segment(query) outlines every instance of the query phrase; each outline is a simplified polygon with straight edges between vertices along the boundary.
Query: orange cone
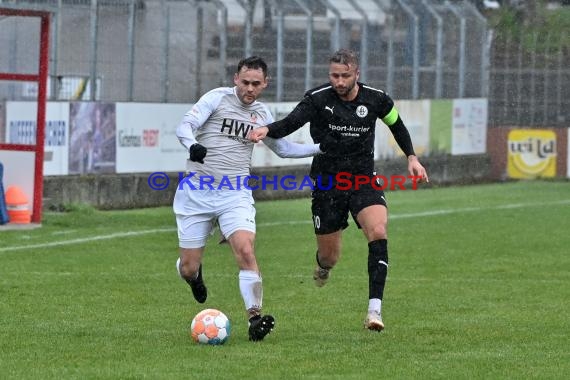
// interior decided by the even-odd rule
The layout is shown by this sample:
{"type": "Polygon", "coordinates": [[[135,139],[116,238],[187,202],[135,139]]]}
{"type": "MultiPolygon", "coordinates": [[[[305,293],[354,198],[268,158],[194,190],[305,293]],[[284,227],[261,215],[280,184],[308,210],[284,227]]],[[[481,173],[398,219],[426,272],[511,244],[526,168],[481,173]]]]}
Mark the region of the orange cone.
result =
{"type": "Polygon", "coordinates": [[[5,199],[7,211],[9,217],[10,223],[17,224],[27,224],[31,223],[31,215],[28,204],[28,200],[22,189],[16,186],[9,186],[5,193],[5,199]]]}

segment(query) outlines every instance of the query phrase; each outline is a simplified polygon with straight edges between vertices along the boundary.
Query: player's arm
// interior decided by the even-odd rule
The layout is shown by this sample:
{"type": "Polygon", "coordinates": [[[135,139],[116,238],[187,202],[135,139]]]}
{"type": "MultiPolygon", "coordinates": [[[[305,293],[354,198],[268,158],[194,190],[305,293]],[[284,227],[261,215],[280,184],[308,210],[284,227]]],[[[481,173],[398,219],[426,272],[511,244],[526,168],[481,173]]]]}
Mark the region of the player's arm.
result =
{"type": "Polygon", "coordinates": [[[272,123],[267,126],[268,129],[267,136],[276,139],[284,137],[294,132],[303,126],[311,120],[316,110],[310,97],[306,96],[284,119],[272,123]]]}
{"type": "MultiPolygon", "coordinates": [[[[264,138],[264,143],[275,153],[282,158],[300,158],[313,156],[322,152],[319,148],[319,144],[305,144],[293,143],[283,138],[275,139],[270,137],[264,138]]],[[[272,114],[267,110],[266,116],[263,121],[270,126],[274,121],[272,114]]],[[[249,133],[260,130],[263,130],[263,137],[265,137],[265,132],[267,131],[267,127],[259,127],[249,133]]]]}
{"type": "Polygon", "coordinates": [[[204,163],[204,158],[207,153],[207,148],[197,142],[195,137],[195,133],[206,121],[212,113],[216,106],[213,101],[213,95],[209,93],[200,98],[193,106],[184,116],[182,121],[178,126],[176,130],[176,135],[179,141],[189,152],[189,160],[197,162],[204,163]]]}
{"type": "Polygon", "coordinates": [[[176,135],[178,138],[180,143],[187,149],[192,145],[197,143],[195,136],[196,131],[204,124],[212,112],[207,103],[200,99],[184,116],[181,122],[176,129],[176,135]]]}
{"type": "Polygon", "coordinates": [[[269,137],[264,139],[264,143],[275,153],[282,158],[300,158],[313,156],[317,154],[322,153],[319,148],[319,144],[304,144],[294,143],[282,138],[278,139],[274,139],[269,137]]]}
{"type": "Polygon", "coordinates": [[[389,128],[397,143],[406,156],[415,155],[415,154],[411,138],[409,132],[401,118],[396,108],[392,107],[388,114],[381,119],[389,128]]]}
{"type": "Polygon", "coordinates": [[[426,170],[419,161],[415,153],[409,132],[395,107],[393,106],[386,116],[381,119],[389,128],[397,143],[408,159],[408,170],[411,176],[419,176],[421,181],[429,182],[426,170]]]}
{"type": "Polygon", "coordinates": [[[294,132],[310,121],[315,111],[315,107],[313,107],[310,97],[307,96],[283,119],[269,124],[263,127],[257,128],[248,134],[248,139],[254,142],[258,142],[266,137],[277,139],[284,137],[294,132]]]}

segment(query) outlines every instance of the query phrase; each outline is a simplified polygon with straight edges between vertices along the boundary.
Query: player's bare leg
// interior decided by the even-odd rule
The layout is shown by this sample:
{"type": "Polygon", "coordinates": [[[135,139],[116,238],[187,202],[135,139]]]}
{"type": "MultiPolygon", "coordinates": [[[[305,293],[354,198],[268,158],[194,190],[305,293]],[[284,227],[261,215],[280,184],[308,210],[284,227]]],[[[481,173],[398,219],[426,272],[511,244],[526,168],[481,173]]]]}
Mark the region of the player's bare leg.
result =
{"type": "Polygon", "coordinates": [[[181,278],[185,280],[191,288],[193,295],[197,302],[204,303],[207,298],[207,289],[203,281],[202,272],[202,266],[201,262],[204,250],[204,246],[200,248],[180,248],[180,256],[176,263],[176,267],[181,278]]]}
{"type": "Polygon", "coordinates": [[[263,296],[262,279],[259,270],[254,251],[254,247],[255,233],[248,231],[238,230],[229,236],[228,241],[234,253],[239,269],[239,286],[248,316],[249,329],[248,327],[249,339],[252,341],[260,341],[273,330],[275,323],[273,316],[269,315],[262,315],[262,304],[263,296]]]}
{"type": "Polygon", "coordinates": [[[370,330],[377,331],[381,331],[385,328],[381,315],[382,299],[387,275],[388,265],[387,236],[387,224],[388,216],[386,207],[382,205],[375,205],[364,208],[357,216],[357,219],[368,241],[369,250],[368,259],[369,287],[369,302],[367,315],[364,323],[364,327],[370,330]]]}
{"type": "Polygon", "coordinates": [[[318,249],[316,253],[316,265],[313,276],[316,286],[321,287],[325,285],[329,278],[331,269],[335,266],[339,259],[341,254],[341,243],[342,231],[338,231],[328,234],[316,235],[318,249]]]}

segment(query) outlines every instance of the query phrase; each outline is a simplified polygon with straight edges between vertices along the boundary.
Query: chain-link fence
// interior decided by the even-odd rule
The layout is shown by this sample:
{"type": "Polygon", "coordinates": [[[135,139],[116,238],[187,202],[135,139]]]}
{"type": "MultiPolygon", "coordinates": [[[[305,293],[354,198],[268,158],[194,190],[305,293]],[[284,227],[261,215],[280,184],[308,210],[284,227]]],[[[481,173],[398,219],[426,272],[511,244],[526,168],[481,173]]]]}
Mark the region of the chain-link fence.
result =
{"type": "Polygon", "coordinates": [[[570,67],[568,63],[570,59],[570,47],[567,42],[569,38],[568,32],[553,31],[537,32],[523,35],[497,35],[494,41],[493,57],[491,75],[489,110],[491,125],[542,126],[570,126],[570,67]]]}
{"type": "MultiPolygon", "coordinates": [[[[569,89],[568,46],[547,36],[537,35],[533,45],[519,43],[515,38],[503,38],[490,30],[486,19],[470,1],[419,0],[223,0],[0,0],[0,6],[49,10],[53,13],[50,70],[50,100],[72,99],[114,101],[187,103],[196,101],[203,92],[220,85],[229,85],[238,60],[253,53],[265,57],[270,67],[271,81],[263,99],[273,101],[297,101],[308,88],[327,81],[328,55],[341,46],[359,51],[361,62],[361,80],[385,90],[397,99],[489,97],[491,125],[544,125],[561,126],[567,124],[570,98],[569,89]],[[547,40],[548,50],[542,49],[547,40]]],[[[0,54],[0,71],[32,71],[35,60],[28,61],[27,47],[37,45],[37,31],[18,20],[0,20],[0,48],[9,54],[0,54]]],[[[0,98],[10,100],[24,100],[30,93],[20,89],[19,85],[0,86],[0,98]]]]}

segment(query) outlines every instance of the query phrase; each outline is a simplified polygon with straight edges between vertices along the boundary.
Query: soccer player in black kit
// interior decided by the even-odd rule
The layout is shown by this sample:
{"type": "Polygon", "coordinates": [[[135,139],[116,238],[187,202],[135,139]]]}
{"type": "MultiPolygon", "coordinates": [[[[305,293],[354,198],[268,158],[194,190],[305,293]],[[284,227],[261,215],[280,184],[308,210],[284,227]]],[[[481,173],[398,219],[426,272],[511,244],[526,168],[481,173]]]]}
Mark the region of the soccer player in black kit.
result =
{"type": "Polygon", "coordinates": [[[389,128],[399,146],[407,157],[409,173],[422,181],[428,182],[427,172],[415,155],[410,136],[390,97],[382,91],[357,81],[359,77],[358,57],[352,50],[342,49],[333,54],[329,60],[329,82],[308,91],[303,99],[288,116],[281,120],[252,131],[249,136],[251,141],[258,142],[266,136],[280,138],[290,134],[309,122],[311,135],[315,143],[320,143],[323,153],[314,157],[310,174],[316,184],[312,193],[312,214],[317,243],[316,266],[313,277],[317,286],[323,286],[327,281],[331,270],[340,258],[342,230],[348,227],[348,216],[349,212],[368,241],[369,303],[364,325],[368,330],[380,331],[384,329],[381,313],[382,302],[388,266],[387,227],[388,216],[386,201],[381,186],[374,182],[374,143],[376,120],[381,119],[389,128]],[[342,173],[342,186],[339,186],[339,173],[342,173]],[[347,180],[352,180],[351,185],[347,187],[347,180]]]}

